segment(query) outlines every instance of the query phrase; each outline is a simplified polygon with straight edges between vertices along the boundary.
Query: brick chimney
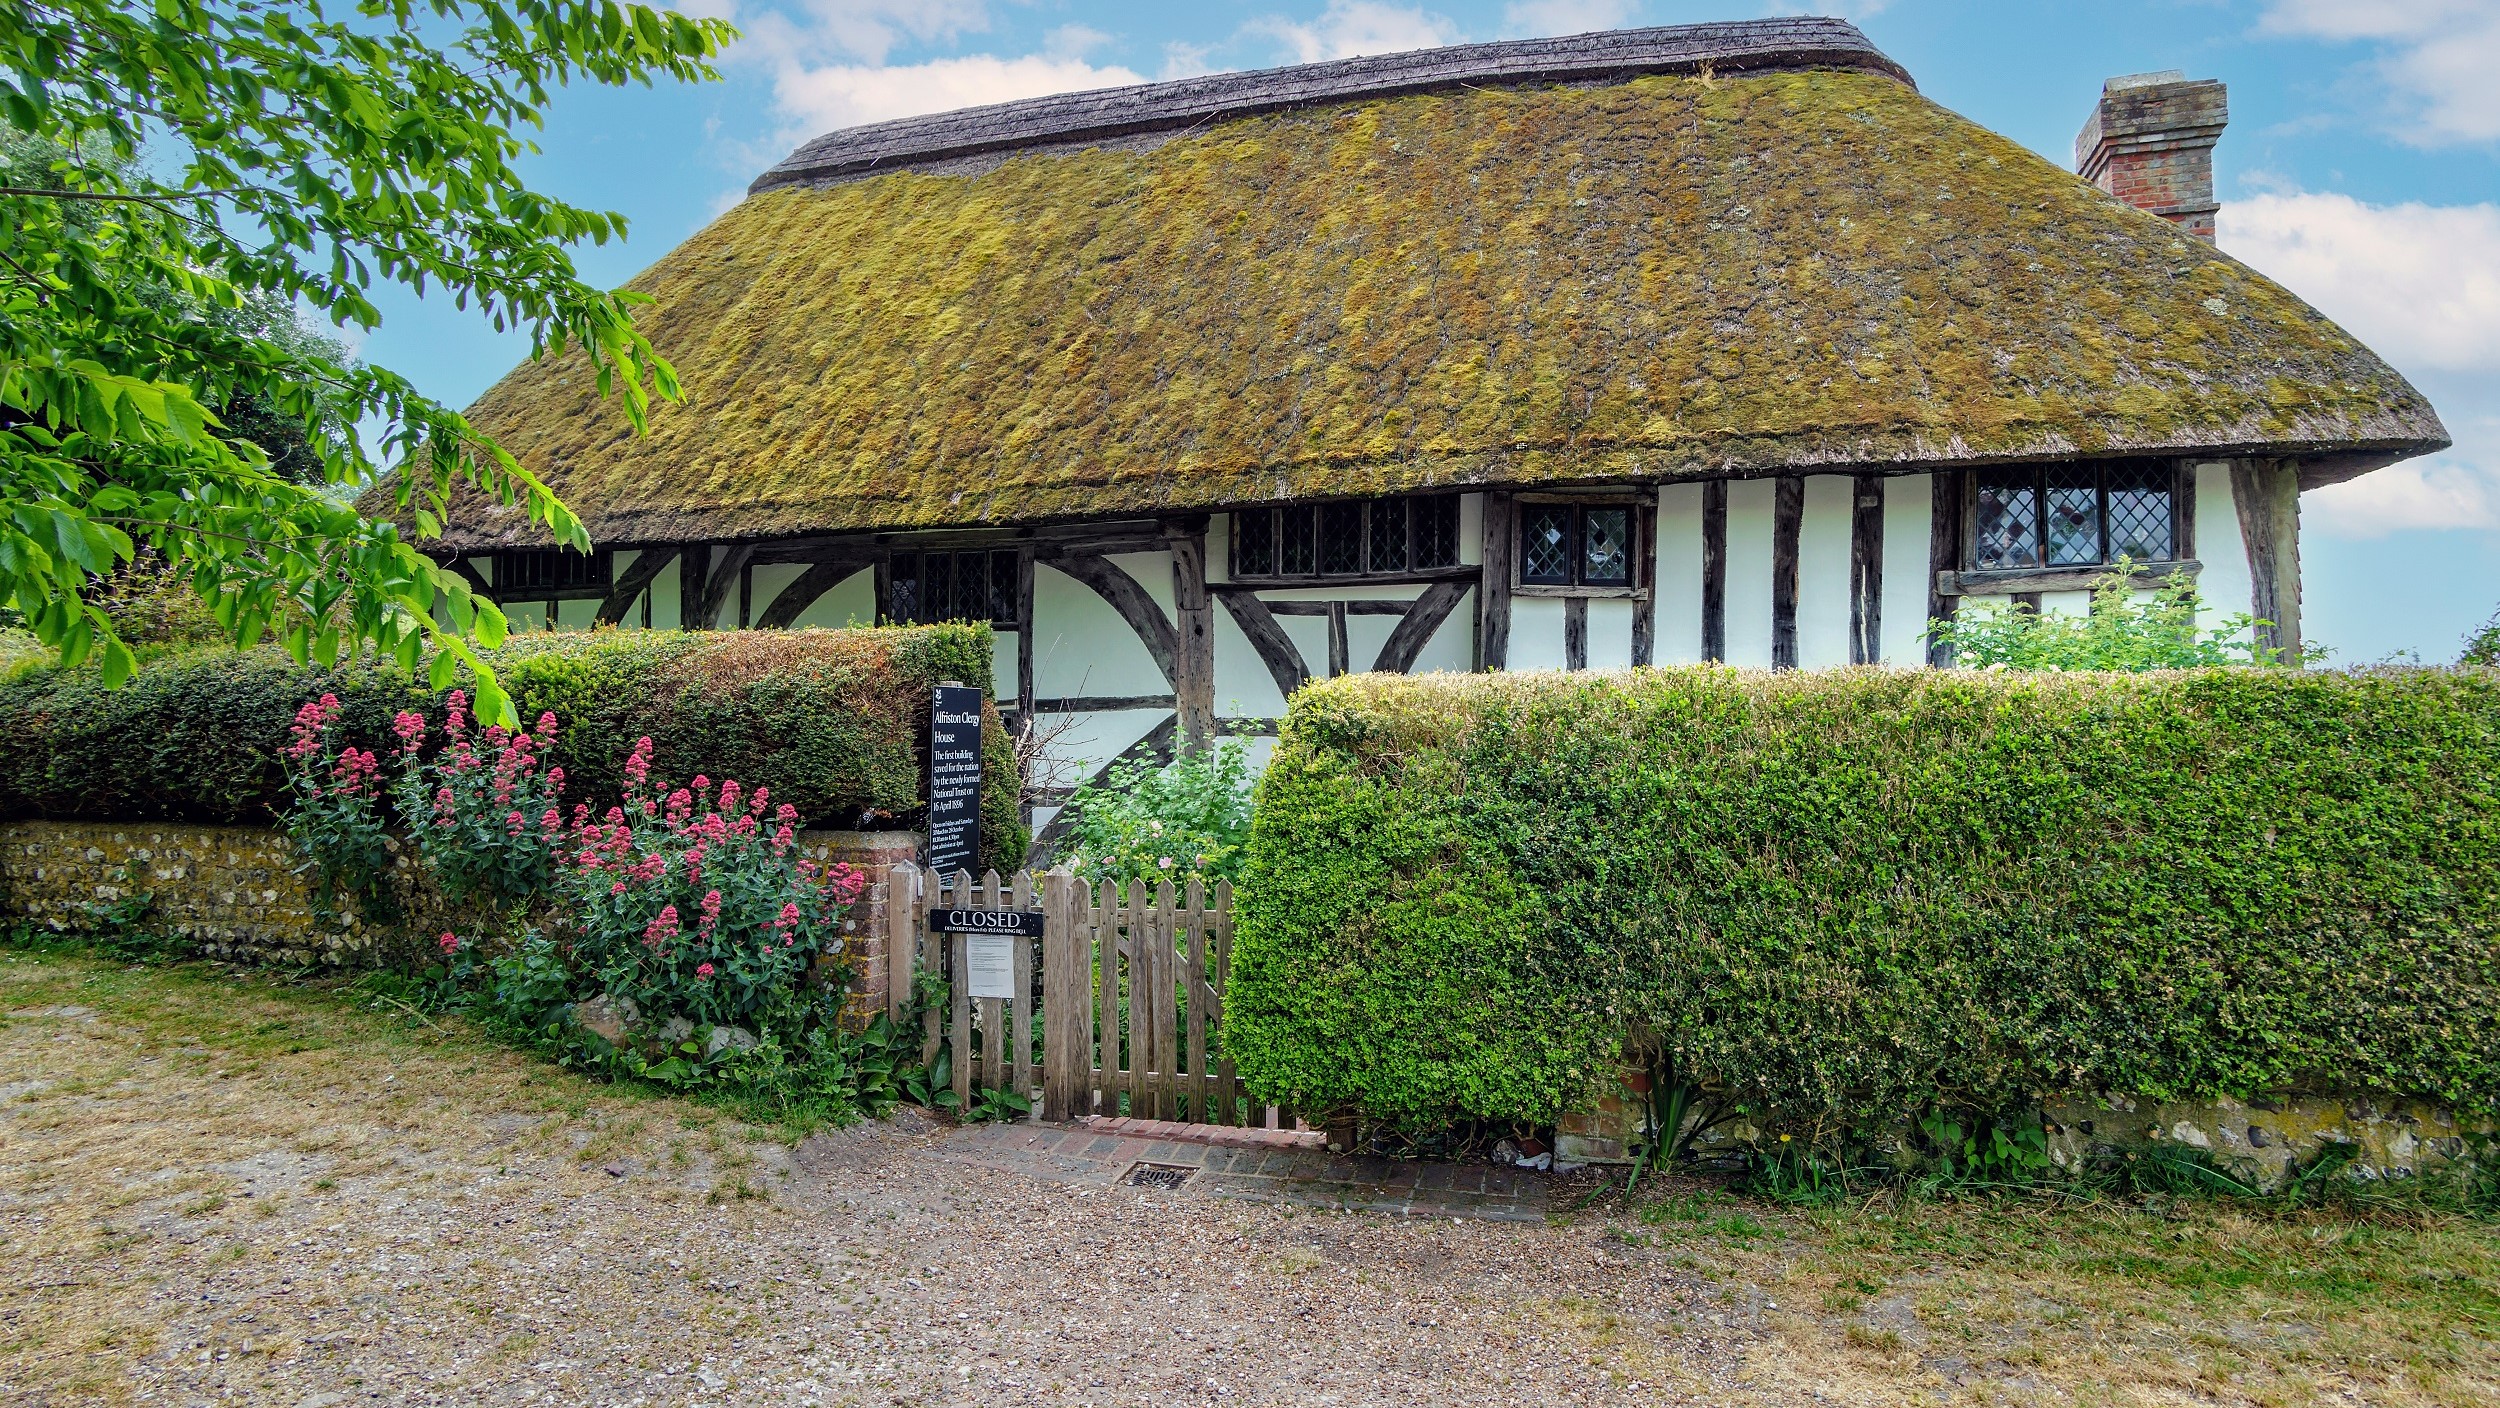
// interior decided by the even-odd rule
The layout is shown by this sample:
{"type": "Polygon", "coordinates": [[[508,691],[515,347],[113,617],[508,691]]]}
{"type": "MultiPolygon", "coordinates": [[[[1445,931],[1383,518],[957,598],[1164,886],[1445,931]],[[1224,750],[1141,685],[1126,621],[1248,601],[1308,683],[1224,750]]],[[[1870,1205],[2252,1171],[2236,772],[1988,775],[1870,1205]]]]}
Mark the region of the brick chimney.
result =
{"type": "Polygon", "coordinates": [[[2125,202],[2173,221],[2209,243],[2215,238],[2215,201],[2211,154],[2228,118],[2225,85],[2217,80],[2189,80],[2178,70],[2111,78],[2106,82],[2098,105],[2076,140],[2077,173],[2125,202]]]}

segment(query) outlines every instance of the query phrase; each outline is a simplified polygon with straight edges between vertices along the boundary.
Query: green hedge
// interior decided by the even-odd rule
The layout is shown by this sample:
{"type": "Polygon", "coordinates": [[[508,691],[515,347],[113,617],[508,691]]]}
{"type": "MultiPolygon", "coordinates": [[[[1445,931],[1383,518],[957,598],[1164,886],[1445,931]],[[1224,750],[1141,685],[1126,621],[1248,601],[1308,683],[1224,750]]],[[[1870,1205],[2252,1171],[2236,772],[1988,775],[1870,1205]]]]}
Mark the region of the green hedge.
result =
{"type": "MultiPolygon", "coordinates": [[[[555,761],[568,770],[568,798],[607,804],[619,792],[622,760],[640,735],[655,739],[657,775],[681,782],[698,772],[766,785],[816,826],[854,826],[866,811],[911,819],[925,801],[922,753],[930,688],[940,680],[989,681],[993,640],[987,627],[956,625],[836,631],[544,634],[521,637],[489,656],[525,721],[552,708],[563,726],[555,761]]],[[[393,667],[299,668],[276,650],[187,652],[150,663],[120,690],[106,690],[94,669],[35,669],[0,686],[0,817],[266,823],[286,790],[277,759],[298,706],[328,691],[340,696],[347,733],[357,744],[388,752],[393,713],[423,704],[441,721],[432,693],[393,667]]],[[[991,708],[986,729],[983,852],[1004,866],[1023,856],[1012,755],[991,708]]]]}
{"type": "Polygon", "coordinates": [[[1227,1052],[1260,1093],[1412,1123],[1468,1115],[1545,1121],[1594,1091],[1637,1031],[1788,1128],[1862,1131],[1931,1106],[1998,1113],[2060,1089],[2102,1089],[2161,1097],[2294,1091],[2424,1096],[2487,1114],[2500,1100],[2500,681],[2491,671],[2217,671],[2117,676],[1851,671],[1772,675],[1706,667],[1612,675],[1350,677],[1298,693],[1257,800],[1227,1015],[1227,1052]]]}

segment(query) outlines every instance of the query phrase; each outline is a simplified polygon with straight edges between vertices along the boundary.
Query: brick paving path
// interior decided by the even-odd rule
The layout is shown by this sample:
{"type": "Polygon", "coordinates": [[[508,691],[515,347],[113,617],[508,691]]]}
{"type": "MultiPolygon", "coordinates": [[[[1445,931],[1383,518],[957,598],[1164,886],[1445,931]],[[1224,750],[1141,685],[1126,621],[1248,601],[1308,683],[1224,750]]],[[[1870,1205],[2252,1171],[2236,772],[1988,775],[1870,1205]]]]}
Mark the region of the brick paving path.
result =
{"type": "Polygon", "coordinates": [[[1178,1189],[1182,1194],[1426,1217],[1452,1217],[1511,1222],[1542,1222],[1548,1207],[1548,1177],[1534,1172],[1498,1166],[1445,1164],[1333,1155],[1309,1148],[1227,1147],[1193,1138],[1149,1137],[1141,1133],[1031,1122],[968,1126],[950,1133],[940,1147],[940,1157],[1072,1185],[1111,1186],[1125,1182],[1141,1164],[1190,1170],[1178,1189]]]}

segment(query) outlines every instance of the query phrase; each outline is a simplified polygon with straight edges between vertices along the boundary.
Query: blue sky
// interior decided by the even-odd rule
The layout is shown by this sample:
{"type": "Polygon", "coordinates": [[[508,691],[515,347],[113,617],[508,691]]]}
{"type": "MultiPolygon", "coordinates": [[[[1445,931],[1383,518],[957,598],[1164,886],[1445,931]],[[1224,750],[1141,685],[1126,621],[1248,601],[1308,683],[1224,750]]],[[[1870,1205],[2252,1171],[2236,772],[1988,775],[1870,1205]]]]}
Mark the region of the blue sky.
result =
{"type": "MultiPolygon", "coordinates": [[[[1938,102],[2066,164],[2104,77],[2171,67],[2228,82],[2233,120],[2216,154],[2223,247],[2291,287],[2369,342],[2434,399],[2458,447],[2303,499],[2307,633],[2353,663],[2411,651],[2432,662],[2454,658],[2460,637],[2500,607],[2500,0],[1875,0],[1804,6],[1670,0],[1551,0],[1407,4],[1352,0],[1178,6],[1095,0],[684,0],[683,9],[731,18],[747,35],[723,63],[724,82],[696,88],[581,90],[559,96],[530,179],[549,193],[630,216],[632,240],[580,256],[590,278],[621,283],[735,201],[753,175],[806,137],[839,125],[1041,93],[1479,39],[1817,10],[1850,16],[1938,102]]],[[[399,298],[361,350],[447,400],[464,404],[528,351],[526,345],[440,303],[399,298]]]]}

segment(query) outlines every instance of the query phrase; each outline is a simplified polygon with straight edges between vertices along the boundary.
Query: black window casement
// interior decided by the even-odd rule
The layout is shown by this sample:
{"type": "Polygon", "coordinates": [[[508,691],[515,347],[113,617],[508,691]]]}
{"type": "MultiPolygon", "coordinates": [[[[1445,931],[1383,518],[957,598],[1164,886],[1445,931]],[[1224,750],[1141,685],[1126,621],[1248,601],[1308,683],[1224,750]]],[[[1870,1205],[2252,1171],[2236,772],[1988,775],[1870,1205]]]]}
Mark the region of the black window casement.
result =
{"type": "Polygon", "coordinates": [[[1460,503],[1458,495],[1415,495],[1365,501],[1242,509],[1232,513],[1229,565],[1231,578],[1238,581],[1389,578],[1459,567],[1460,503]]]}
{"type": "Polygon", "coordinates": [[[1639,587],[1636,535],[1642,523],[1638,505],[1627,502],[1528,501],[1517,506],[1518,539],[1515,556],[1519,587],[1562,591],[1627,592],[1639,587]]]}
{"type": "Polygon", "coordinates": [[[1964,569],[1978,571],[2046,571],[2103,566],[2123,556],[2139,564],[2166,564],[2186,557],[2181,509],[2184,492],[2179,471],[2170,465],[2113,463],[2028,466],[1974,471],[1964,569]]]}
{"type": "Polygon", "coordinates": [[[603,549],[586,554],[565,548],[500,551],[491,556],[492,588],[498,598],[510,600],[551,599],[559,595],[596,595],[605,593],[613,584],[613,554],[603,549]]]}
{"type": "Polygon", "coordinates": [[[986,622],[1003,631],[1018,629],[1019,554],[1015,549],[954,551],[898,552],[889,555],[879,613],[882,620],[899,624],[924,624],[955,621],[986,622]]]}

